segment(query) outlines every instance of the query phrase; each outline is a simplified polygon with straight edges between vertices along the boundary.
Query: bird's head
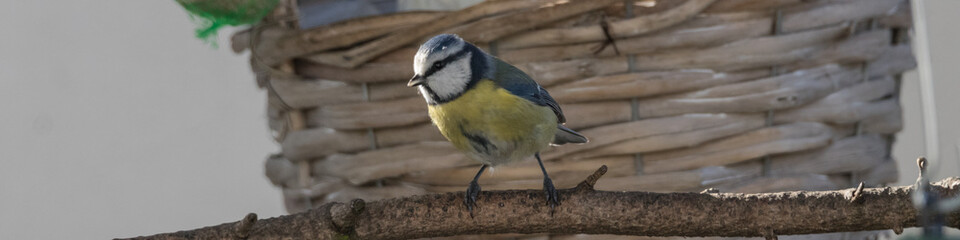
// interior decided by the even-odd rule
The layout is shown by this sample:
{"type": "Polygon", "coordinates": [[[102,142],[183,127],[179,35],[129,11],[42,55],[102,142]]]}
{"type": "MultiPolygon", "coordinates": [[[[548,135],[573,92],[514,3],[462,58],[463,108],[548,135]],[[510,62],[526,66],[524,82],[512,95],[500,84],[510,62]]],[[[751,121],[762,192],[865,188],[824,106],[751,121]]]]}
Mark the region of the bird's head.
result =
{"type": "Polygon", "coordinates": [[[479,80],[482,74],[486,72],[488,63],[487,55],[478,48],[455,35],[449,34],[442,34],[432,38],[421,45],[414,58],[414,70],[415,74],[407,84],[411,87],[417,86],[428,103],[434,104],[446,102],[454,99],[459,96],[474,83],[479,80]]]}

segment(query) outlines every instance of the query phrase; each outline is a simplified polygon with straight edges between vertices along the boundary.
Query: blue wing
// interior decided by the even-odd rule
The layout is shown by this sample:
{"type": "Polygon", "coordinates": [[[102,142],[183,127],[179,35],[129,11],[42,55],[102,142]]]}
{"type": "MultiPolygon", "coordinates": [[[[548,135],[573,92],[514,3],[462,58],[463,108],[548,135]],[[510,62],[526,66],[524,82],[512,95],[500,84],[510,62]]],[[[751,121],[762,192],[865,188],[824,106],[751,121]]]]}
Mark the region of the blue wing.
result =
{"type": "Polygon", "coordinates": [[[549,107],[556,115],[558,123],[558,130],[552,143],[554,145],[560,145],[568,143],[585,143],[589,140],[582,135],[564,126],[566,120],[558,103],[551,97],[547,91],[538,84],[529,76],[515,67],[498,59],[494,58],[497,75],[496,73],[493,80],[500,86],[514,94],[530,101],[536,104],[549,107]]]}
{"type": "Polygon", "coordinates": [[[511,65],[498,59],[494,58],[495,66],[497,73],[493,80],[500,86],[516,95],[542,106],[550,107],[555,114],[559,123],[565,123],[566,120],[559,105],[549,94],[546,90],[539,85],[529,76],[522,71],[511,65]]]}

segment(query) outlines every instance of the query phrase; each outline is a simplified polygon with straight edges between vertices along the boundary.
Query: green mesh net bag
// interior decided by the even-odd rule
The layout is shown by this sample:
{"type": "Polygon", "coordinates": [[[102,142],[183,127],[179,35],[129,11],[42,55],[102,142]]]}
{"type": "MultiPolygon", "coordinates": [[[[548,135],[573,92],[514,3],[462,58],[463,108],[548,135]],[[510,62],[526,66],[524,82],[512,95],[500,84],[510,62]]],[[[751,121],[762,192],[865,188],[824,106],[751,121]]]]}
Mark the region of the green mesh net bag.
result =
{"type": "Polygon", "coordinates": [[[218,30],[225,26],[237,26],[251,24],[255,23],[271,12],[276,6],[279,0],[176,0],[183,8],[187,10],[198,25],[196,32],[196,37],[216,47],[216,38],[218,30]]]}

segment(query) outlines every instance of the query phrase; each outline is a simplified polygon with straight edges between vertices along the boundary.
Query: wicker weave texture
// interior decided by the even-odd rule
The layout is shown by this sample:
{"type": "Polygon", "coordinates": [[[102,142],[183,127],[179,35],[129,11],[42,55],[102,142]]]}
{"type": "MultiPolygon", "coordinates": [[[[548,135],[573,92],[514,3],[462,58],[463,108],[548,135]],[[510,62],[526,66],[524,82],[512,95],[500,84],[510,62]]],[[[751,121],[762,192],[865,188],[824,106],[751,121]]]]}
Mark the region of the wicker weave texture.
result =
{"type": "MultiPolygon", "coordinates": [[[[588,144],[558,147],[543,153],[547,168],[558,187],[570,187],[604,163],[611,169],[596,187],[607,190],[694,191],[711,188],[735,192],[838,189],[862,181],[872,186],[896,181],[896,167],[889,153],[893,136],[902,126],[898,96],[900,73],[916,67],[906,34],[910,27],[909,4],[903,0],[672,0],[642,1],[604,0],[586,1],[502,0],[485,2],[456,12],[410,12],[364,18],[298,31],[295,22],[282,16],[296,13],[290,6],[258,26],[234,35],[234,50],[252,49],[252,67],[269,95],[268,117],[283,151],[267,160],[266,173],[272,182],[283,189],[289,211],[296,212],[324,202],[358,198],[375,199],[425,193],[464,190],[480,165],[457,152],[430,123],[422,97],[403,84],[411,76],[415,46],[437,33],[456,33],[527,72],[561,102],[570,127],[591,138],[588,144]]],[[[498,168],[479,179],[484,190],[540,188],[543,180],[533,159],[498,168]]]]}

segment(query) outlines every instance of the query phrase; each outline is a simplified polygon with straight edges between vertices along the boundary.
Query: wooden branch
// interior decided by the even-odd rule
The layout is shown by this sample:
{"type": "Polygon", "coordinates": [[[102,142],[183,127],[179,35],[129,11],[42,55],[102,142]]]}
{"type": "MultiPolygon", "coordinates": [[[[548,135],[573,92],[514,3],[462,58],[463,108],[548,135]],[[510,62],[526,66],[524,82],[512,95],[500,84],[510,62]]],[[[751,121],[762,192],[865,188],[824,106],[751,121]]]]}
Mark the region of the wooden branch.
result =
{"type": "MultiPolygon", "coordinates": [[[[329,203],[306,212],[256,221],[255,215],[249,215],[243,220],[199,229],[134,238],[137,239],[403,239],[478,234],[517,233],[582,234],[610,234],[643,236],[726,237],[765,237],[773,240],[778,235],[785,235],[892,229],[899,231],[906,227],[918,226],[918,213],[911,201],[912,187],[894,187],[753,194],[731,193],[668,193],[595,191],[594,186],[607,169],[604,165],[575,188],[560,190],[564,202],[553,212],[543,203],[542,190],[483,191],[472,216],[464,209],[462,192],[423,195],[368,202],[357,199],[347,203],[329,203]]],[[[960,178],[948,178],[932,184],[932,191],[943,196],[956,196],[960,190],[960,178]]],[[[946,215],[945,226],[960,227],[960,212],[946,215]]]]}

